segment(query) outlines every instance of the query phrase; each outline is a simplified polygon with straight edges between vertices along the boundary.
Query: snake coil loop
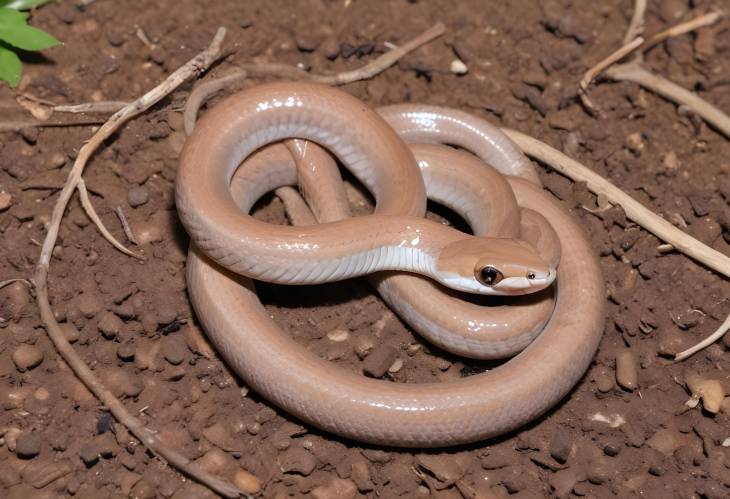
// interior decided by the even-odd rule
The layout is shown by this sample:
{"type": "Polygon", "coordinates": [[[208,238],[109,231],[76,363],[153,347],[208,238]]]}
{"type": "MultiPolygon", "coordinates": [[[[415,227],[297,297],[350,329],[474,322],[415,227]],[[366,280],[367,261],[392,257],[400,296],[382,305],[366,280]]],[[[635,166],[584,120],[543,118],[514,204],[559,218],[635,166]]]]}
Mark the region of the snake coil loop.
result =
{"type": "Polygon", "coordinates": [[[582,376],[598,345],[604,322],[604,284],[596,258],[578,223],[541,189],[534,170],[522,153],[495,126],[459,111],[426,106],[391,106],[374,111],[342,91],[309,83],[280,83],[259,86],[231,96],[206,114],[185,146],[177,182],[177,208],[193,240],[188,259],[188,285],[195,310],[210,339],[237,373],[262,396],[309,423],[342,436],[381,445],[431,447],[471,442],[504,433],[534,419],[560,400],[582,376]],[[274,324],[259,301],[249,278],[288,283],[328,282],[366,274],[387,304],[417,332],[444,350],[476,358],[514,358],[492,371],[450,382],[415,384],[387,383],[340,370],[297,345],[274,324]],[[270,226],[247,215],[256,200],[271,189],[299,183],[320,224],[299,227],[270,226]],[[331,151],[376,197],[375,213],[352,219],[336,164],[326,150],[331,151]],[[424,219],[426,195],[462,215],[472,228],[472,236],[424,219]],[[442,287],[469,292],[512,295],[509,305],[484,307],[442,287]],[[473,154],[434,144],[447,143],[463,147],[473,154]]]}

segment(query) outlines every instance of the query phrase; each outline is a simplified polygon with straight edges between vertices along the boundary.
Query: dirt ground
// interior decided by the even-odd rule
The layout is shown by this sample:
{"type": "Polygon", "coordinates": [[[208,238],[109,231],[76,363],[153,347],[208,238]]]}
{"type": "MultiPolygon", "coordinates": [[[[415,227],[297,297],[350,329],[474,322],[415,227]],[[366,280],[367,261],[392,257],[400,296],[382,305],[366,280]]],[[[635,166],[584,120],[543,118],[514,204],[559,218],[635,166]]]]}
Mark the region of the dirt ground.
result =
{"type": "MultiPolygon", "coordinates": [[[[74,199],[64,221],[51,267],[50,291],[53,308],[80,355],[134,413],[172,445],[214,473],[272,497],[373,497],[504,498],[570,497],[722,498],[730,495],[729,415],[688,408],[687,372],[719,380],[730,394],[730,337],[680,364],[667,358],[714,331],[730,310],[730,282],[678,253],[658,251],[659,240],[629,222],[618,208],[595,215],[583,208],[597,205],[585,188],[539,167],[544,183],[582,223],[599,253],[609,292],[605,333],[593,364],[577,387],[550,413],[516,433],[468,447],[430,453],[363,446],[328,435],[300,423],[248,390],[204,342],[186,293],[184,270],[188,239],[174,212],[173,188],[182,135],[180,110],[190,84],[141,117],[132,121],[94,157],[85,175],[96,208],[117,238],[125,239],[114,209],[120,205],[143,243],[144,264],[124,256],[102,239],[74,199]],[[615,355],[628,345],[638,364],[638,388],[630,391],[615,384],[615,355]]],[[[39,9],[31,19],[65,43],[27,62],[20,90],[57,103],[135,99],[208,44],[217,26],[226,26],[232,55],[210,73],[221,74],[239,62],[264,61],[297,64],[323,73],[358,67],[384,51],[383,41],[400,43],[442,20],[448,33],[371,81],[348,85],[346,90],[373,105],[420,102],[456,107],[537,137],[583,162],[673,223],[728,256],[730,250],[730,142],[689,113],[633,84],[600,83],[591,94],[604,116],[591,118],[575,99],[581,73],[620,45],[634,3],[628,0],[598,2],[517,0],[510,2],[275,0],[198,2],[187,0],[127,1],[98,0],[84,9],[67,0],[39,9]],[[456,76],[448,68],[457,55],[469,67],[468,75],[456,76]]],[[[74,377],[46,337],[34,301],[21,283],[0,290],[0,491],[2,497],[205,497],[211,494],[145,451],[74,377]]],[[[344,369],[362,372],[358,346],[375,341],[395,347],[403,367],[385,375],[395,382],[418,382],[464,376],[485,366],[417,347],[423,342],[398,320],[362,280],[318,287],[260,286],[262,297],[278,323],[301,344],[344,369]]],[[[0,134],[0,189],[12,196],[0,210],[0,279],[31,276],[58,191],[90,127],[41,128],[0,134]]],[[[697,38],[687,34],[660,45],[646,55],[646,65],[725,110],[730,110],[730,23],[726,19],[697,38]]],[[[650,0],[646,33],[654,33],[724,2],[699,0],[650,0]]],[[[286,222],[281,202],[270,197],[262,203],[257,215],[276,224],[286,222]]],[[[0,103],[14,104],[14,93],[2,85],[0,103]]]]}

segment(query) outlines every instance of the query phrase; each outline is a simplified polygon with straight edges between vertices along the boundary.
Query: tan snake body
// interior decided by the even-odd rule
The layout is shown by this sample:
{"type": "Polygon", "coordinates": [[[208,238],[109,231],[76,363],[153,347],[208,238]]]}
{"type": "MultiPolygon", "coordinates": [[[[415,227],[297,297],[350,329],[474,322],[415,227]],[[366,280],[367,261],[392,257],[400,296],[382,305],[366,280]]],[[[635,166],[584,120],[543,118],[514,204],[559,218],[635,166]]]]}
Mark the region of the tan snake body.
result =
{"type": "MultiPolygon", "coordinates": [[[[546,194],[529,182],[513,178],[508,180],[520,205],[538,212],[549,221],[559,237],[561,252],[555,310],[539,336],[521,353],[507,363],[486,373],[446,383],[405,385],[369,379],[339,370],[298,346],[275,326],[253,292],[251,282],[219,267],[193,245],[188,260],[188,282],[193,304],[206,331],[232,367],[260,394],[300,418],[316,426],[350,438],[385,445],[428,447],[476,441],[518,427],[553,406],[580,378],[595,352],[604,324],[604,287],[596,257],[577,223],[546,194]]],[[[240,161],[252,151],[241,153],[240,136],[230,120],[236,120],[236,100],[227,100],[229,113],[209,112],[195,131],[193,145],[185,149],[178,183],[178,200],[185,225],[204,246],[210,241],[195,235],[202,225],[217,223],[220,205],[212,197],[225,195],[233,206],[229,184],[240,161]],[[214,162],[228,161],[225,180],[188,191],[191,173],[209,159],[214,162]],[[207,215],[199,215],[186,193],[205,196],[207,215]],[[201,223],[196,217],[210,217],[201,223]]],[[[378,209],[396,214],[423,210],[422,201],[414,201],[387,191],[396,184],[397,178],[388,186],[376,185],[385,180],[372,177],[362,171],[359,177],[375,194],[378,209]]],[[[235,269],[235,258],[225,254],[228,243],[236,241],[237,234],[214,246],[215,259],[235,269]]],[[[342,112],[342,93],[321,87],[324,105],[342,112]]],[[[332,147],[344,164],[351,167],[347,160],[364,161],[344,145],[332,147]]],[[[278,85],[279,102],[286,102],[286,91],[296,94],[301,84],[278,85]]],[[[264,102],[273,102],[265,87],[247,91],[264,102]]],[[[282,185],[291,181],[283,167],[279,173],[282,185]]],[[[393,146],[401,147],[388,133],[381,133],[393,146]]],[[[318,141],[331,146],[331,137],[319,137],[318,141]]],[[[236,225],[229,220],[219,235],[236,225]]],[[[294,133],[277,139],[300,135],[294,133]]],[[[413,161],[404,154],[403,161],[413,161]]],[[[519,261],[521,254],[511,254],[519,261]]],[[[389,217],[382,215],[378,223],[389,217]]],[[[256,185],[245,181],[241,185],[256,185]]]]}

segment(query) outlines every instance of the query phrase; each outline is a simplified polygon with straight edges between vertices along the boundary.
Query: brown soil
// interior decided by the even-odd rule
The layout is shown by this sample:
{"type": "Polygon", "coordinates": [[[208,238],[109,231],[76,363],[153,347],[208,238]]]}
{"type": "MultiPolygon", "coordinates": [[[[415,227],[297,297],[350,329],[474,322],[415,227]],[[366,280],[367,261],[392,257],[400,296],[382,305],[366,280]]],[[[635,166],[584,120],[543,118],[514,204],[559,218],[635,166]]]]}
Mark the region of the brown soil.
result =
{"type": "MultiPolygon", "coordinates": [[[[728,313],[729,282],[678,253],[659,253],[659,240],[627,221],[619,208],[593,215],[580,206],[595,207],[595,198],[582,187],[540,167],[545,184],[583,224],[600,256],[610,294],[604,337],[595,360],[581,383],[550,414],[512,435],[460,449],[423,453],[366,447],[322,433],[296,421],[247,390],[204,345],[187,297],[184,273],[187,238],[175,215],[172,193],[178,154],[182,141],[180,105],[189,86],[127,126],[95,156],[85,175],[97,208],[115,236],[125,240],[113,207],[122,206],[133,228],[151,240],[141,247],[148,259],[143,265],[120,254],[101,238],[74,200],[62,226],[50,283],[53,308],[74,341],[74,347],[131,410],[187,456],[226,479],[245,469],[259,479],[264,497],[422,496],[480,498],[563,496],[721,498],[730,495],[730,449],[720,444],[730,436],[730,417],[684,406],[689,397],[683,379],[688,370],[719,380],[730,394],[729,338],[677,365],[666,358],[711,333],[728,313]],[[630,391],[615,385],[615,357],[627,345],[638,361],[638,388],[630,391]]],[[[631,12],[631,1],[588,2],[517,0],[510,2],[387,1],[343,0],[201,2],[177,0],[115,2],[99,0],[82,10],[69,1],[38,9],[32,20],[66,43],[27,63],[21,90],[59,103],[133,99],[207,45],[218,25],[226,26],[233,55],[211,72],[220,74],[237,62],[266,61],[299,64],[323,72],[355,68],[382,52],[384,41],[402,42],[441,20],[449,32],[372,81],[349,85],[346,90],[374,105],[412,101],[452,106],[529,133],[577,158],[680,227],[725,254],[730,253],[730,142],[691,115],[632,84],[599,84],[590,94],[605,114],[600,120],[587,116],[575,99],[577,83],[585,69],[619,46],[631,12]],[[456,54],[470,67],[461,78],[448,70],[456,54]],[[145,45],[135,33],[139,27],[155,46],[145,45]]],[[[203,497],[207,492],[143,450],[73,376],[48,341],[32,298],[20,283],[0,291],[0,493],[4,497],[203,497]]],[[[363,370],[355,348],[372,340],[395,347],[403,364],[392,380],[412,382],[463,376],[484,366],[414,347],[422,342],[394,317],[363,281],[310,288],[261,287],[263,298],[279,324],[304,346],[346,369],[363,370]],[[333,342],[333,330],[346,339],[333,342]]],[[[0,188],[12,196],[9,209],[0,210],[0,278],[30,277],[58,190],[90,128],[70,127],[0,134],[0,188]]],[[[649,52],[647,65],[726,110],[730,109],[730,23],[726,20],[698,38],[683,35],[649,52]]],[[[710,7],[711,1],[650,1],[646,32],[654,33],[710,7]]],[[[271,198],[262,204],[258,215],[278,224],[285,220],[281,203],[271,198]]],[[[11,103],[14,95],[2,86],[0,102],[11,103]]]]}

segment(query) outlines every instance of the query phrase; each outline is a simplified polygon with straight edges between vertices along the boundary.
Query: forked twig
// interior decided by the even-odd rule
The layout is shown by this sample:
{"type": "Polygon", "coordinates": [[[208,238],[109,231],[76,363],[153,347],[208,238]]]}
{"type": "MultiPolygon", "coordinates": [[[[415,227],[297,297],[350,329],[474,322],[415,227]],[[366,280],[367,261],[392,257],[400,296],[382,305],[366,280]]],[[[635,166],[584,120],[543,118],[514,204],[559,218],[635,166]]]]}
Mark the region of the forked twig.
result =
{"type": "Polygon", "coordinates": [[[584,105],[593,112],[597,112],[597,109],[587,95],[590,86],[597,76],[601,74],[604,70],[622,59],[627,55],[632,52],[644,42],[643,37],[638,37],[629,43],[623,46],[595,65],[587,70],[579,83],[579,95],[584,105]]]}
{"type": "Polygon", "coordinates": [[[632,18],[623,40],[623,45],[626,45],[643,33],[645,13],[647,4],[646,0],[636,0],[635,3],[632,18]]]}
{"type": "Polygon", "coordinates": [[[105,239],[117,249],[128,256],[144,261],[144,257],[130,250],[117,240],[104,225],[94,208],[92,204],[84,181],[80,176],[77,182],[77,187],[81,203],[84,210],[105,239]]]}
{"type": "Polygon", "coordinates": [[[607,69],[603,74],[614,81],[632,81],[677,104],[686,105],[727,137],[730,138],[730,117],[719,109],[697,95],[670,81],[665,78],[646,69],[635,60],[625,64],[617,65],[607,69]]]}
{"type": "Polygon", "coordinates": [[[116,419],[130,430],[150,451],[164,459],[174,467],[226,497],[238,497],[244,494],[237,487],[202,470],[181,454],[165,445],[153,431],[144,426],[142,422],[127,411],[123,404],[104,386],[67,341],[56,320],[50,305],[47,286],[47,280],[52,252],[56,242],[63,214],[74,191],[84,192],[82,174],[89,159],[102,142],[118,130],[121,125],[162,99],[192,75],[200,74],[214,62],[219,52],[226,30],[220,27],[209,47],[173,73],[161,84],[113,115],[80,150],[54,208],[35,274],[35,285],[40,313],[50,338],[58,351],[77,376],[88,388],[110,411],[116,419]]]}
{"type": "Polygon", "coordinates": [[[641,54],[664,40],[713,24],[721,18],[721,12],[712,12],[672,27],[653,36],[643,43],[637,43],[637,37],[642,28],[646,4],[645,0],[636,0],[633,18],[624,39],[624,46],[587,71],[580,83],[578,93],[584,106],[595,115],[597,108],[590,100],[587,95],[590,83],[600,75],[615,81],[628,81],[633,82],[678,104],[687,106],[726,136],[730,138],[730,117],[714,106],[695,94],[664,78],[646,69],[641,65],[642,59],[641,54]],[[640,49],[631,60],[623,64],[613,65],[637,49],[640,49]]]}

